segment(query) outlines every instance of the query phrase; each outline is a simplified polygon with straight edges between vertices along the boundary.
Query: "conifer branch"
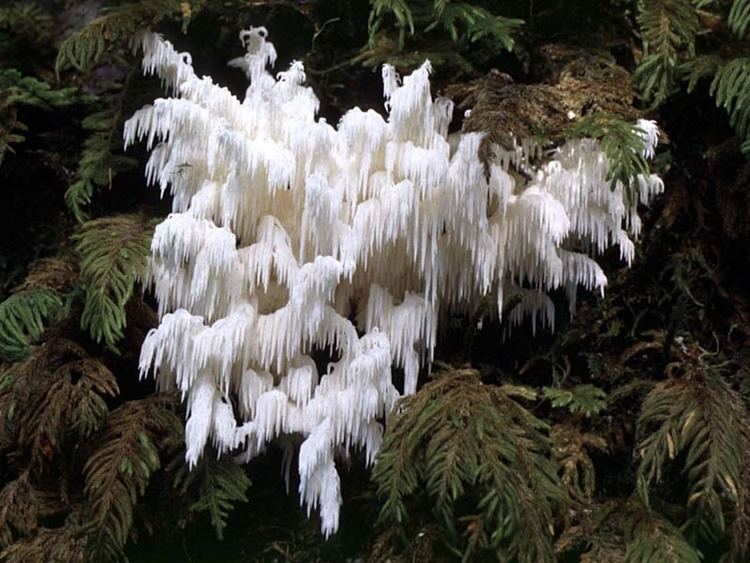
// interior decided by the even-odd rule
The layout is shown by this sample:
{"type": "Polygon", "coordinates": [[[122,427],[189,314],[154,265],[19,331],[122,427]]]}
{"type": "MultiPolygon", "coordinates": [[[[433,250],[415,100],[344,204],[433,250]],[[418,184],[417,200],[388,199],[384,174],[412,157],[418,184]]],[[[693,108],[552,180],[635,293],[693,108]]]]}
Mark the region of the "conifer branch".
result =
{"type": "MultiPolygon", "coordinates": [[[[715,539],[726,532],[726,516],[741,504],[744,487],[742,477],[750,446],[750,417],[743,402],[722,378],[720,369],[701,360],[686,358],[686,370],[679,378],[673,377],[659,384],[646,396],[638,422],[639,445],[637,450],[641,459],[638,471],[638,490],[643,501],[648,507],[651,486],[660,481],[668,464],[680,459],[689,485],[686,505],[690,512],[687,526],[701,537],[715,539]]],[[[674,375],[680,364],[673,364],[669,368],[674,375]]]]}
{"type": "Polygon", "coordinates": [[[86,101],[89,96],[81,96],[76,87],[69,87],[54,89],[47,83],[31,76],[25,76],[17,70],[12,68],[0,69],[0,89],[7,98],[8,103],[19,104],[48,110],[70,106],[79,101],[86,101]]]}
{"type": "Polygon", "coordinates": [[[736,34],[739,39],[744,39],[747,34],[748,28],[750,25],[750,0],[734,0],[731,7],[727,18],[727,22],[732,32],[736,34]]]}
{"type": "Polygon", "coordinates": [[[595,490],[596,475],[594,463],[590,456],[590,452],[603,452],[607,450],[607,443],[604,438],[595,434],[582,431],[569,424],[557,424],[552,427],[551,434],[554,456],[561,469],[561,481],[568,497],[583,506],[590,506],[593,501],[595,490]]]}
{"type": "MultiPolygon", "coordinates": [[[[91,97],[81,95],[75,87],[52,89],[49,84],[34,77],[24,75],[19,71],[13,68],[0,69],[0,164],[6,150],[12,151],[11,144],[20,143],[26,139],[20,132],[27,130],[26,125],[18,119],[17,106],[22,105],[39,108],[48,111],[69,106],[79,101],[87,101],[91,97]]],[[[0,11],[0,29],[2,26],[2,15],[0,11]]]]}
{"type": "Polygon", "coordinates": [[[414,396],[404,398],[391,418],[373,475],[383,504],[380,515],[381,521],[405,525],[409,498],[423,485],[435,513],[447,533],[444,539],[452,551],[468,561],[482,553],[495,553],[500,559],[536,562],[553,561],[552,548],[553,513],[567,502],[557,474],[557,468],[550,458],[550,445],[546,426],[508,396],[501,387],[482,385],[476,372],[465,370],[440,374],[414,396]],[[470,503],[472,513],[465,530],[456,530],[456,523],[462,515],[457,503],[470,503]],[[465,534],[470,538],[465,541],[458,539],[465,534]]]}
{"type": "Polygon", "coordinates": [[[634,200],[633,187],[637,185],[639,177],[648,177],[651,172],[644,149],[646,142],[644,131],[638,124],[634,124],[621,118],[617,115],[605,113],[595,113],[583,117],[570,126],[565,135],[574,138],[588,137],[600,140],[602,149],[610,161],[610,167],[607,179],[611,182],[612,190],[619,181],[627,187],[632,202],[634,200]]]}
{"type": "Polygon", "coordinates": [[[122,336],[126,325],[125,306],[132,296],[134,285],[142,274],[149,251],[153,226],[147,219],[138,215],[120,215],[93,220],[83,224],[73,238],[76,242],[76,249],[81,257],[81,280],[84,287],[84,308],[81,318],[81,327],[88,331],[96,342],[103,342],[112,348],[122,336]]]}
{"type": "Polygon", "coordinates": [[[112,142],[114,133],[118,130],[119,118],[117,112],[101,111],[87,116],[82,122],[82,127],[90,133],[85,142],[81,156],[78,164],[77,179],[68,189],[65,194],[65,200],[68,207],[73,213],[77,221],[83,222],[89,218],[84,208],[89,205],[96,188],[111,187],[113,177],[123,171],[133,167],[136,161],[123,155],[115,155],[112,151],[112,142]]]}
{"type": "Polygon", "coordinates": [[[22,359],[30,353],[30,345],[42,335],[46,322],[60,317],[65,309],[63,300],[58,293],[46,288],[21,291],[12,295],[0,304],[0,358],[10,362],[22,359]]]}
{"type": "Polygon", "coordinates": [[[742,149],[746,156],[750,156],[750,57],[734,58],[718,69],[711,84],[710,93],[715,98],[717,106],[724,108],[728,112],[730,125],[734,128],[742,143],[742,149]]]}
{"type": "Polygon", "coordinates": [[[174,482],[184,496],[189,489],[196,489],[197,500],[191,505],[189,510],[194,513],[207,512],[218,538],[223,540],[223,534],[229,515],[236,503],[247,501],[246,491],[252,484],[244,469],[228,456],[218,459],[210,454],[202,458],[196,467],[190,471],[184,462],[184,456],[180,456],[178,461],[180,468],[174,482]]]}
{"type": "Polygon", "coordinates": [[[662,516],[645,508],[636,498],[620,500],[607,500],[596,505],[586,512],[586,516],[580,524],[568,528],[556,544],[556,550],[559,554],[572,553],[580,554],[580,562],[589,563],[702,563],[702,554],[696,548],[690,545],[679,529],[662,516]]]}
{"type": "MultiPolygon", "coordinates": [[[[111,43],[128,41],[139,31],[149,27],[172,15],[183,15],[185,2],[178,0],[142,0],[110,8],[106,12],[89,23],[85,27],[66,38],[60,46],[55,65],[57,73],[71,67],[82,72],[87,72],[97,63],[111,43]]],[[[197,5],[191,8],[196,11],[197,5]]]]}
{"type": "Polygon", "coordinates": [[[376,66],[385,62],[402,66],[414,66],[419,64],[427,57],[435,63],[448,61],[465,70],[469,70],[473,67],[466,59],[452,49],[450,45],[466,45],[485,39],[505,50],[512,50],[514,43],[513,35],[523,23],[523,20],[500,16],[483,7],[467,2],[454,2],[443,0],[373,0],[368,25],[368,48],[353,60],[369,66],[376,66]],[[443,49],[435,49],[436,42],[432,41],[430,47],[435,51],[428,52],[421,48],[412,56],[404,50],[407,37],[414,38],[417,33],[429,33],[435,31],[446,33],[450,41],[443,49]],[[392,21],[398,33],[397,41],[393,42],[388,39],[388,25],[392,21]]]}
{"type": "Polygon", "coordinates": [[[28,536],[37,528],[37,510],[38,502],[33,488],[30,483],[28,472],[24,472],[15,479],[6,483],[0,491],[0,551],[13,544],[17,536],[28,536]]]}
{"type": "Polygon", "coordinates": [[[73,512],[66,519],[62,526],[54,528],[40,527],[35,534],[20,539],[0,552],[0,559],[5,563],[86,563],[92,560],[90,554],[89,534],[86,527],[81,521],[79,512],[73,512]]]}
{"type": "Polygon", "coordinates": [[[182,433],[182,423],[171,409],[173,398],[165,395],[153,395],[145,399],[128,402],[110,412],[106,427],[96,441],[95,450],[84,465],[85,491],[88,502],[87,517],[93,529],[96,554],[107,560],[119,558],[130,534],[134,518],[134,506],[144,493],[153,473],[161,467],[160,452],[164,444],[173,443],[173,435],[182,433]]]}
{"type": "Polygon", "coordinates": [[[549,400],[553,407],[568,409],[571,414],[581,414],[586,417],[590,417],[599,413],[607,406],[606,393],[602,390],[590,384],[581,384],[568,389],[560,389],[552,387],[544,387],[543,392],[544,398],[549,400]]]}
{"type": "Polygon", "coordinates": [[[640,0],[638,4],[638,22],[644,47],[644,55],[634,75],[634,81],[638,84],[645,99],[655,105],[661,104],[672,93],[677,77],[678,63],[683,52],[692,57],[694,53],[695,37],[700,28],[699,21],[695,7],[690,0],[640,0]]]}
{"type": "Polygon", "coordinates": [[[31,469],[38,472],[62,450],[66,439],[72,434],[82,438],[89,437],[101,428],[108,413],[106,399],[116,396],[119,392],[115,377],[101,362],[91,357],[79,346],[71,341],[63,339],[53,339],[36,348],[26,361],[15,365],[4,373],[0,385],[0,434],[12,449],[19,451],[28,462],[31,469]]]}

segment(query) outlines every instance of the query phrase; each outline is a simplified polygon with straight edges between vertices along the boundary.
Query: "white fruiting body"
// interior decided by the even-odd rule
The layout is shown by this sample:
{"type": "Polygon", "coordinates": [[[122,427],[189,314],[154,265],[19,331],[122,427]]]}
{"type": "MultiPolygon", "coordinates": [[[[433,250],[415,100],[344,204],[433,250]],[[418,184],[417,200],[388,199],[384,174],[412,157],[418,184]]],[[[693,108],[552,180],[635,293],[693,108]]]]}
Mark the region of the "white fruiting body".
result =
{"type": "MultiPolygon", "coordinates": [[[[477,155],[481,134],[463,134],[453,150],[447,139],[453,103],[430,95],[429,62],[401,80],[392,67],[384,66],[383,77],[388,117],[355,108],[345,114],[336,129],[317,117],[318,100],[305,83],[303,64],[296,62],[274,79],[266,69],[277,58],[263,28],[253,28],[240,34],[248,54],[229,63],[244,70],[251,81],[243,102],[207,77],[196,77],[188,55],[175,52],[170,43],[151,33],[139,37],[144,72],[157,74],[174,97],[159,100],[135,113],[125,126],[126,146],[145,137],[151,153],[146,169],[147,180],[173,195],[173,213],[156,228],[146,282],[156,293],[161,321],[142,344],[141,373],[156,371],[161,388],[179,388],[187,404],[187,462],[193,466],[210,441],[219,453],[231,452],[248,461],[274,440],[301,436],[298,465],[300,498],[310,510],[319,507],[324,534],[337,530],[341,497],[335,457],[361,447],[372,464],[382,439],[382,422],[399,395],[391,380],[392,365],[405,370],[405,393],[415,393],[418,372],[433,356],[439,319],[450,312],[476,311],[489,294],[496,299],[498,313],[514,295],[522,298],[509,316],[511,326],[528,317],[552,328],[555,310],[546,292],[563,287],[574,304],[576,287],[602,291],[607,278],[592,257],[561,248],[568,241],[584,242],[596,253],[618,244],[622,258],[630,264],[640,224],[635,205],[626,202],[622,184],[610,189],[607,160],[595,140],[570,141],[543,158],[540,146],[525,139],[512,151],[499,149],[488,174],[477,155]],[[310,354],[323,349],[334,359],[321,374],[310,354]]],[[[638,178],[642,204],[664,188],[659,177],[638,178]]],[[[657,133],[654,123],[642,121],[645,154],[652,157],[657,133]]]]}

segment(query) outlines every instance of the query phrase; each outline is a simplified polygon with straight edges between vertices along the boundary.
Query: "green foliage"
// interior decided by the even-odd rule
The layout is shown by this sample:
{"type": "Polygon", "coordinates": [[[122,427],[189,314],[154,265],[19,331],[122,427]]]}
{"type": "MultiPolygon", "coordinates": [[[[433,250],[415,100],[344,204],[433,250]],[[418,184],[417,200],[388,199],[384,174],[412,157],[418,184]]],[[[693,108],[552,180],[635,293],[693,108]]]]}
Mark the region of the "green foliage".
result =
{"type": "Polygon", "coordinates": [[[455,52],[456,47],[463,50],[469,45],[482,40],[510,51],[514,45],[513,35],[524,22],[520,20],[501,16],[475,3],[455,2],[448,0],[373,0],[368,22],[369,48],[357,59],[369,66],[377,66],[385,62],[414,67],[428,57],[435,63],[445,60],[469,71],[472,67],[468,59],[455,52]],[[421,36],[435,32],[437,36],[422,48],[415,50],[413,58],[405,51],[407,37],[418,43],[421,36]],[[388,39],[390,25],[394,25],[398,33],[396,45],[392,45],[388,39]],[[443,49],[432,50],[445,34],[455,46],[445,44],[443,49]]]}
{"type": "Polygon", "coordinates": [[[645,508],[636,498],[621,500],[608,500],[592,507],[579,525],[568,528],[556,545],[557,553],[579,552],[581,563],[701,563],[703,554],[687,542],[679,529],[662,516],[645,508]]]}
{"type": "Polygon", "coordinates": [[[728,15],[727,21],[733,33],[741,39],[745,39],[750,23],[750,0],[734,0],[728,15]]]}
{"type": "Polygon", "coordinates": [[[173,398],[161,395],[152,395],[145,399],[127,402],[113,410],[110,414],[106,426],[96,442],[94,451],[84,465],[85,493],[88,500],[87,518],[94,530],[96,547],[95,551],[102,560],[113,560],[123,557],[122,549],[128,540],[134,519],[134,508],[138,500],[144,493],[151,477],[161,467],[160,452],[164,445],[173,443],[173,436],[182,434],[182,422],[172,410],[173,398]]]}
{"type": "Polygon", "coordinates": [[[455,3],[448,0],[435,0],[434,5],[434,20],[424,31],[429,31],[435,28],[440,27],[447,31],[454,42],[458,42],[464,39],[472,43],[484,38],[488,38],[496,42],[509,52],[514,45],[512,34],[523,24],[523,20],[507,18],[495,15],[481,6],[468,3],[455,3]]]}
{"type": "Polygon", "coordinates": [[[376,35],[384,24],[386,14],[391,15],[395,20],[396,26],[399,30],[399,46],[403,48],[407,27],[410,35],[414,35],[415,31],[414,21],[411,8],[406,0],[376,0],[372,2],[372,7],[369,18],[368,28],[370,39],[370,44],[374,45],[376,35]]]}
{"type": "Polygon", "coordinates": [[[561,482],[567,496],[580,505],[585,506],[590,506],[594,498],[596,486],[596,476],[595,465],[589,453],[594,452],[607,452],[607,442],[603,437],[590,432],[583,432],[571,424],[561,423],[553,426],[551,432],[554,457],[561,470],[561,482]]]}
{"type": "Polygon", "coordinates": [[[742,149],[746,155],[750,157],[750,57],[734,58],[719,68],[711,84],[710,93],[715,98],[717,106],[723,107],[729,115],[730,124],[743,142],[742,149]]]}
{"type": "MultiPolygon", "coordinates": [[[[713,76],[710,88],[710,95],[715,98],[716,104],[728,112],[730,124],[740,138],[743,153],[750,158],[750,111],[748,105],[750,86],[750,60],[741,49],[728,47],[721,56],[715,52],[697,56],[695,52],[695,37],[701,30],[698,15],[700,10],[716,4],[710,1],[693,1],[694,6],[687,0],[642,0],[639,4],[639,21],[644,46],[645,54],[634,76],[646,100],[658,105],[664,102],[674,91],[677,77],[681,74],[687,80],[687,91],[692,92],[700,80],[713,76]]],[[[719,21],[725,20],[729,30],[735,36],[716,38],[730,46],[734,39],[745,40],[750,24],[750,0],[734,0],[728,12],[709,15],[719,21]]],[[[715,23],[709,31],[715,33],[723,27],[715,23]]]]}
{"type": "Polygon", "coordinates": [[[646,511],[640,511],[627,521],[631,528],[626,530],[626,536],[628,540],[624,559],[625,563],[700,563],[702,559],[701,553],[684,538],[679,529],[664,518],[646,511]]]}
{"type": "Polygon", "coordinates": [[[678,66],[682,55],[694,56],[695,38],[700,29],[699,22],[695,7],[690,0],[640,0],[638,4],[638,22],[644,49],[644,55],[634,75],[634,79],[646,100],[656,105],[663,103],[669,95],[673,92],[678,74],[678,66]]]}
{"type": "Polygon", "coordinates": [[[90,560],[87,530],[84,524],[80,520],[80,513],[74,512],[66,518],[62,526],[53,528],[39,527],[34,534],[21,538],[0,552],[0,559],[5,563],[85,563],[90,560]]]}
{"type": "MultiPolygon", "coordinates": [[[[743,467],[749,462],[750,442],[750,417],[742,400],[723,380],[719,367],[710,364],[701,358],[685,358],[690,362],[684,373],[660,383],[646,396],[637,424],[639,440],[637,450],[641,459],[638,469],[638,491],[648,507],[651,486],[661,481],[669,463],[677,463],[681,465],[689,486],[686,505],[690,512],[687,527],[704,538],[715,539],[726,531],[726,516],[733,513],[744,501],[743,467]]],[[[673,364],[670,371],[678,371],[680,364],[673,364]]]]}
{"type": "Polygon", "coordinates": [[[723,63],[722,59],[716,55],[702,55],[683,63],[681,68],[684,78],[687,82],[687,92],[689,93],[693,91],[700,80],[714,76],[723,63]]]}
{"type": "MultiPolygon", "coordinates": [[[[0,69],[0,165],[6,150],[12,150],[11,144],[22,142],[26,138],[18,131],[26,131],[28,127],[18,119],[16,106],[21,105],[34,107],[49,111],[69,106],[78,101],[84,101],[90,99],[79,94],[77,88],[73,87],[54,89],[47,83],[30,76],[25,76],[14,68],[0,69]]],[[[0,24],[2,19],[2,13],[0,13],[0,24]]]]}
{"type": "Polygon", "coordinates": [[[185,466],[184,457],[181,455],[176,464],[179,468],[175,483],[184,496],[189,489],[196,489],[197,500],[190,506],[190,511],[196,513],[205,512],[209,514],[211,523],[219,539],[223,539],[223,532],[226,526],[229,514],[237,502],[247,502],[246,491],[252,484],[246,473],[245,469],[234,462],[231,458],[224,457],[217,459],[211,454],[203,456],[196,467],[190,470],[185,466]]]}
{"type": "Polygon", "coordinates": [[[176,402],[173,397],[158,395],[126,403],[110,412],[107,402],[120,393],[115,376],[99,359],[90,357],[82,347],[67,339],[53,338],[34,348],[29,358],[8,368],[0,377],[0,449],[22,469],[20,475],[0,492],[0,550],[0,560],[21,562],[72,561],[100,561],[120,558],[133,521],[133,508],[153,472],[160,467],[158,455],[166,449],[170,458],[176,442],[182,442],[182,422],[173,411],[176,402]],[[66,516],[64,524],[45,529],[45,522],[60,521],[57,516],[50,521],[49,515],[66,516]],[[85,482],[82,492],[76,489],[82,465],[85,482]],[[60,490],[48,490],[57,483],[60,490]]]}
{"type": "Polygon", "coordinates": [[[78,165],[77,180],[69,187],[65,194],[65,201],[77,220],[83,223],[88,217],[83,208],[89,205],[95,189],[110,186],[115,175],[134,166],[136,161],[130,158],[112,153],[113,137],[118,129],[118,120],[116,115],[109,111],[102,111],[87,116],[82,122],[83,129],[90,133],[86,140],[78,165]]]}
{"type": "Polygon", "coordinates": [[[0,304],[0,359],[8,361],[20,360],[30,353],[30,344],[35,341],[42,335],[46,321],[58,318],[65,309],[63,301],[57,293],[45,288],[22,291],[12,295],[0,304]]]}
{"type": "Polygon", "coordinates": [[[96,342],[103,342],[112,349],[122,336],[126,323],[125,307],[132,295],[134,286],[143,272],[146,258],[149,254],[153,223],[138,215],[120,215],[93,220],[83,224],[73,237],[77,251],[81,257],[81,282],[84,288],[84,308],[81,318],[81,325],[96,342]]]}
{"type": "Polygon", "coordinates": [[[608,113],[593,113],[578,120],[567,129],[566,136],[574,138],[586,137],[600,139],[601,148],[611,163],[608,178],[611,182],[612,190],[619,181],[627,189],[630,197],[634,199],[638,176],[648,176],[650,172],[649,164],[643,153],[644,141],[643,132],[634,124],[616,115],[608,113]]]}
{"type": "Polygon", "coordinates": [[[24,472],[17,478],[7,483],[0,491],[0,550],[4,549],[14,542],[14,529],[23,535],[29,535],[36,529],[37,521],[38,503],[35,492],[30,483],[28,472],[24,472]]]}
{"type": "Polygon", "coordinates": [[[543,392],[544,398],[550,401],[553,407],[560,408],[565,408],[572,414],[581,414],[587,417],[598,414],[607,406],[607,395],[603,390],[590,384],[582,384],[566,389],[560,389],[552,387],[544,387],[543,392]]]}
{"type": "Polygon", "coordinates": [[[79,101],[78,89],[74,87],[69,87],[58,89],[54,89],[47,83],[30,76],[25,76],[17,70],[12,68],[0,69],[0,90],[7,98],[7,102],[15,104],[23,104],[48,110],[65,107],[79,101]]]}
{"type": "MultiPolygon", "coordinates": [[[[38,40],[42,38],[48,37],[53,24],[51,14],[34,2],[11,2],[6,6],[0,7],[0,31],[8,31],[15,38],[38,40]]],[[[12,48],[13,44],[5,45],[0,44],[6,48],[12,48]]]]}
{"type": "Polygon", "coordinates": [[[66,339],[54,339],[35,349],[27,360],[8,369],[0,380],[0,441],[6,448],[17,451],[21,458],[28,461],[28,466],[38,472],[52,459],[63,452],[66,440],[72,436],[88,438],[101,428],[108,413],[106,398],[115,396],[119,391],[114,375],[98,360],[90,357],[80,346],[66,339]]]}
{"type": "Polygon", "coordinates": [[[14,152],[12,145],[18,143],[23,142],[26,138],[18,131],[27,131],[26,125],[18,119],[15,108],[0,97],[0,164],[2,164],[6,151],[10,152],[14,152]]]}
{"type": "Polygon", "coordinates": [[[139,31],[149,27],[170,16],[188,14],[197,7],[185,11],[185,4],[189,7],[193,4],[179,0],[143,0],[109,8],[105,13],[65,39],[60,47],[55,65],[58,73],[70,67],[83,72],[89,71],[99,60],[111,43],[128,41],[139,31]]]}
{"type": "Polygon", "coordinates": [[[556,509],[567,502],[557,474],[557,468],[550,458],[550,444],[546,425],[508,396],[501,387],[482,384],[476,371],[464,370],[441,374],[414,395],[403,399],[390,419],[373,474],[382,503],[381,522],[404,527],[409,519],[407,503],[424,489],[435,516],[445,531],[441,536],[450,551],[466,560],[490,554],[503,561],[537,562],[554,561],[552,546],[553,519],[556,509]]]}
{"type": "MultiPolygon", "coordinates": [[[[716,295],[702,289],[712,265],[693,260],[699,240],[693,233],[669,236],[670,221],[702,206],[699,181],[682,186],[680,175],[671,179],[657,242],[647,237],[643,251],[647,269],[611,278],[605,307],[589,308],[589,319],[558,334],[538,374],[533,368],[513,385],[481,385],[475,373],[444,374],[405,401],[390,419],[376,473],[384,523],[411,543],[431,542],[450,559],[525,561],[565,560],[586,563],[700,561],[704,545],[709,561],[718,550],[730,561],[749,561],[750,511],[746,489],[750,479],[745,408],[730,386],[746,385],[740,374],[681,353],[673,334],[716,330],[723,354],[741,361],[730,341],[741,342],[747,328],[731,310],[745,311],[744,296],[728,297],[733,338],[708,321],[690,329],[698,312],[707,320],[716,295]],[[565,389],[550,386],[548,365],[559,366],[570,355],[565,389]],[[676,358],[683,372],[671,365],[666,381],[662,363],[676,358]],[[633,413],[642,408],[634,446],[633,413]],[[670,306],[676,300],[688,300],[688,310],[670,306]],[[637,489],[651,503],[629,497],[637,489]],[[561,535],[552,553],[553,530],[561,535]]],[[[157,475],[182,438],[180,422],[166,402],[157,408],[154,397],[132,401],[130,359],[138,352],[136,339],[122,339],[127,304],[148,251],[151,223],[140,216],[115,217],[86,223],[94,194],[113,186],[113,178],[133,162],[119,155],[121,110],[109,95],[84,123],[85,143],[77,129],[45,138],[44,150],[18,163],[49,161],[53,177],[65,178],[78,161],[78,171],[64,198],[81,226],[74,240],[83,266],[56,264],[0,305],[0,356],[17,364],[0,366],[0,445],[3,479],[0,490],[0,560],[15,563],[99,560],[120,556],[144,506],[142,492],[151,485],[150,497],[166,490],[195,516],[206,515],[221,538],[232,507],[245,500],[250,482],[244,470],[225,458],[205,457],[191,473],[179,461],[157,475]],[[103,345],[129,348],[116,360],[94,342],[73,343],[77,328],[67,320],[44,332],[69,294],[83,297],[83,328],[103,345]],[[59,301],[37,311],[28,303],[37,292],[59,301]],[[60,135],[68,145],[63,151],[54,146],[60,135]],[[117,398],[119,377],[125,395],[117,398]]],[[[553,145],[573,136],[599,138],[614,166],[609,179],[630,187],[637,174],[647,174],[628,71],[608,56],[616,50],[621,65],[640,59],[636,80],[649,104],[664,103],[684,71],[688,90],[711,77],[710,91],[743,141],[748,139],[747,48],[749,0],[640,0],[638,18],[645,46],[643,59],[628,30],[608,29],[593,20],[609,9],[615,22],[628,20],[631,2],[509,3],[432,0],[372,0],[368,47],[354,59],[371,66],[386,61],[409,68],[429,58],[437,65],[479,74],[499,68],[468,87],[471,113],[464,124],[485,119],[479,128],[493,144],[504,134],[539,136],[553,145]],[[555,17],[568,7],[581,28],[572,30],[555,17]],[[518,34],[519,21],[502,17],[527,12],[529,26],[518,34]],[[572,48],[546,45],[548,41],[589,46],[572,48]],[[584,31],[598,27],[600,32],[587,38],[584,31]],[[570,115],[585,116],[571,126],[570,115]]],[[[243,24],[268,25],[281,46],[287,12],[307,21],[315,31],[310,68],[326,68],[331,53],[363,44],[364,29],[342,38],[357,22],[344,21],[356,3],[243,0],[215,3],[168,0],[110,1],[115,5],[64,41],[56,65],[64,80],[80,80],[80,90],[46,83],[52,64],[26,45],[50,48],[60,42],[45,3],[16,2],[0,8],[0,50],[6,70],[0,70],[0,153],[24,139],[24,106],[53,116],[89,99],[81,91],[100,91],[97,74],[82,75],[100,62],[133,60],[119,57],[131,35],[172,18],[187,24],[205,4],[215,15],[228,12],[243,24]],[[8,58],[9,47],[34,57],[8,58]]],[[[324,108],[338,109],[350,101],[339,94],[357,79],[319,76],[324,108]]],[[[677,138],[671,156],[694,178],[708,177],[699,159],[678,161],[686,145],[677,138]]],[[[716,279],[731,275],[733,265],[723,257],[716,279]]],[[[710,204],[700,228],[710,230],[716,218],[710,204]]],[[[137,81],[122,90],[122,99],[137,99],[137,81]]],[[[222,29],[231,35],[236,24],[220,14],[222,29]]],[[[505,359],[524,363],[523,345],[505,359]]],[[[60,228],[59,244],[66,245],[68,231],[60,228]]],[[[344,474],[344,492],[353,485],[344,474]]],[[[492,364],[485,382],[497,372],[492,364]]],[[[668,128],[671,111],[662,116],[668,128]]]]}

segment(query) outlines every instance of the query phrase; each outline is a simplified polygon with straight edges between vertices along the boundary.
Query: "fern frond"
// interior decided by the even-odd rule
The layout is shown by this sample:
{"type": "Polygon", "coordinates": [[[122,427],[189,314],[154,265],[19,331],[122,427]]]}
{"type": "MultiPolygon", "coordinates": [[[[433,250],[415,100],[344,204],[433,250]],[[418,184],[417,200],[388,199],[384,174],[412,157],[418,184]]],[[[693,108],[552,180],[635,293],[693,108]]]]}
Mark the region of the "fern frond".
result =
{"type": "Polygon", "coordinates": [[[88,502],[87,515],[95,534],[96,552],[104,559],[118,559],[129,537],[134,517],[134,506],[143,494],[153,473],[161,467],[159,452],[165,439],[171,435],[182,431],[181,421],[170,408],[174,403],[172,396],[153,395],[141,400],[127,402],[110,412],[106,427],[96,441],[95,450],[84,465],[85,491],[88,502]]]}
{"type": "Polygon", "coordinates": [[[223,532],[226,526],[229,514],[237,502],[247,502],[246,491],[252,484],[244,469],[230,458],[224,457],[218,459],[214,456],[208,455],[202,457],[197,466],[191,470],[187,468],[182,455],[179,460],[180,464],[177,476],[175,480],[176,486],[180,488],[183,495],[191,488],[197,488],[196,492],[198,499],[190,507],[191,513],[207,512],[218,538],[223,540],[223,532]]]}
{"type": "Polygon", "coordinates": [[[389,421],[373,475],[383,504],[380,515],[381,522],[404,524],[407,516],[407,501],[423,487],[440,522],[447,532],[443,538],[450,550],[468,560],[482,552],[493,553],[500,559],[536,562],[553,561],[552,545],[553,513],[556,507],[566,503],[555,465],[550,458],[550,445],[546,426],[508,396],[501,387],[482,385],[476,372],[465,370],[443,374],[420,390],[416,395],[403,399],[389,421]],[[462,519],[460,506],[467,505],[475,513],[462,519]],[[460,532],[456,528],[457,522],[463,522],[466,528],[460,532]],[[458,539],[463,535],[469,537],[464,541],[458,539]]]}
{"type": "Polygon", "coordinates": [[[700,29],[699,21],[695,7],[690,0],[639,0],[637,20],[640,27],[641,37],[644,47],[644,55],[634,75],[634,79],[646,100],[652,102],[656,105],[660,104],[672,93],[677,76],[678,65],[683,51],[693,57],[695,37],[700,29]]]}
{"type": "Polygon", "coordinates": [[[76,249],[81,257],[81,280],[84,287],[84,308],[81,318],[81,325],[96,342],[103,342],[112,349],[122,336],[126,323],[125,306],[132,295],[134,286],[145,266],[145,261],[150,251],[150,243],[153,231],[153,224],[139,215],[120,215],[93,220],[83,224],[73,238],[76,242],[76,249]]]}
{"type": "Polygon", "coordinates": [[[695,365],[679,378],[672,378],[657,385],[646,397],[637,423],[639,440],[638,451],[641,459],[638,471],[638,488],[643,501],[648,505],[651,485],[659,482],[668,463],[680,458],[689,486],[686,504],[690,512],[688,526],[704,537],[715,538],[726,530],[725,517],[740,502],[742,469],[750,444],[750,430],[747,410],[741,399],[723,380],[718,368],[708,365],[695,365]]]}
{"type": "Polygon", "coordinates": [[[41,336],[46,322],[60,317],[64,310],[64,303],[60,296],[54,291],[44,288],[32,290],[21,291],[12,295],[0,304],[0,358],[9,361],[17,361],[27,356],[30,350],[30,345],[41,336]]]}
{"type": "Polygon", "coordinates": [[[97,187],[102,188],[111,185],[112,179],[118,173],[131,168],[136,164],[135,160],[125,156],[113,154],[112,149],[112,141],[114,133],[118,126],[118,120],[116,114],[109,111],[102,111],[87,116],[82,122],[83,129],[90,133],[85,142],[80,160],[78,164],[77,179],[68,189],[65,194],[65,200],[68,207],[73,213],[78,222],[84,222],[87,218],[87,214],[84,209],[91,203],[91,199],[97,187]]]}

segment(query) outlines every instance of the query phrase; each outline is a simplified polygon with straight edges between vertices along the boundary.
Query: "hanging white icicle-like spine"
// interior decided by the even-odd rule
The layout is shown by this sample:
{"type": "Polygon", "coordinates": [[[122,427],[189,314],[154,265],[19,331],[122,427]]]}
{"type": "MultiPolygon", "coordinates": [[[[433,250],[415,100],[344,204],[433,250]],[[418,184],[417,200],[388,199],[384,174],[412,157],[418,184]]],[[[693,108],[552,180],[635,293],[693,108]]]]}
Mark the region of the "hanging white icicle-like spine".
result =
{"type": "MultiPolygon", "coordinates": [[[[170,42],[153,33],[138,34],[132,45],[143,52],[143,73],[157,75],[170,96],[137,111],[124,125],[125,146],[143,140],[151,154],[146,167],[147,182],[172,195],[173,213],[156,228],[144,283],[153,290],[159,305],[160,324],[144,340],[139,364],[140,374],[156,373],[160,389],[179,389],[187,404],[186,459],[192,468],[210,443],[216,453],[248,461],[274,443],[283,443],[287,484],[294,440],[302,438],[297,467],[300,499],[309,511],[318,509],[326,536],[338,529],[341,493],[335,455],[358,447],[373,464],[382,440],[384,422],[400,393],[392,384],[391,366],[404,371],[404,393],[415,393],[420,370],[433,359],[441,315],[482,311],[491,295],[501,312],[508,307],[507,328],[531,318],[532,327],[554,328],[555,310],[548,292],[564,288],[573,310],[578,287],[602,293],[607,277],[586,249],[599,253],[618,245],[622,259],[630,264],[641,227],[637,205],[647,203],[665,187],[657,176],[635,178],[637,202],[628,200],[621,183],[610,189],[608,159],[595,139],[570,140],[548,154],[537,139],[515,139],[511,150],[497,148],[494,160],[479,161],[480,133],[447,136],[454,106],[450,100],[431,97],[429,61],[402,79],[392,66],[383,66],[383,90],[387,115],[352,108],[335,128],[316,116],[320,102],[305,82],[305,67],[298,60],[274,77],[268,70],[278,56],[263,26],[240,32],[246,54],[228,63],[244,71],[250,80],[243,102],[208,77],[196,77],[189,54],[177,52],[170,42]],[[326,367],[312,359],[327,353],[331,360],[326,367]]],[[[658,139],[656,123],[639,119],[644,157],[652,159],[658,139]]]]}

